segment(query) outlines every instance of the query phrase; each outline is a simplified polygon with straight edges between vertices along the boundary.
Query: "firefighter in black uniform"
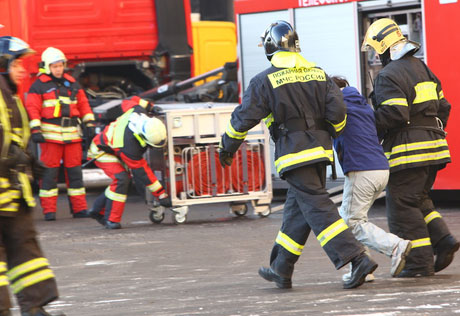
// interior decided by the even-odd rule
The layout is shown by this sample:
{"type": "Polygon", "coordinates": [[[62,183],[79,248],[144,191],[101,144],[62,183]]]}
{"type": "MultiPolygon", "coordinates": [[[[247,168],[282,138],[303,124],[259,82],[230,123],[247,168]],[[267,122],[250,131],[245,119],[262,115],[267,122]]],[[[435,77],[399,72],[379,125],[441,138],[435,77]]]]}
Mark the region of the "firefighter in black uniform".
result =
{"type": "Polygon", "coordinates": [[[343,288],[351,288],[358,287],[364,282],[365,276],[376,269],[377,264],[364,253],[364,248],[356,240],[344,221],[339,215],[336,207],[329,197],[325,188],[326,166],[333,160],[331,137],[340,134],[346,123],[346,107],[340,90],[324,71],[301,57],[297,34],[289,23],[277,20],[268,27],[262,37],[265,53],[272,65],[252,79],[244,95],[242,104],[235,108],[225,134],[222,137],[219,154],[220,161],[223,166],[232,164],[233,155],[244,140],[249,130],[264,119],[275,142],[275,165],[278,173],[290,184],[284,210],[283,223],[275,241],[270,260],[270,268],[260,268],[259,273],[264,279],[275,282],[279,288],[291,288],[294,265],[300,256],[311,230],[315,233],[319,242],[337,269],[352,262],[352,275],[350,280],[344,282],[343,288]]]}
{"type": "Polygon", "coordinates": [[[387,189],[386,200],[389,227],[391,232],[402,238],[412,240],[412,251],[407,260],[405,268],[397,277],[429,276],[447,267],[452,261],[455,253],[459,248],[459,243],[450,232],[440,213],[436,210],[428,194],[435,180],[437,172],[450,162],[449,150],[444,131],[449,115],[451,106],[445,98],[440,82],[423,61],[413,56],[419,49],[419,44],[408,40],[403,36],[399,27],[392,19],[384,18],[376,21],[368,28],[362,47],[363,51],[374,49],[379,55],[384,67],[375,78],[373,97],[377,129],[383,140],[383,147],[390,164],[390,176],[387,189]],[[433,254],[437,256],[433,263],[433,254]]]}
{"type": "Polygon", "coordinates": [[[44,168],[26,152],[27,145],[30,135],[29,124],[26,111],[17,94],[17,84],[25,77],[25,70],[22,64],[21,57],[34,52],[26,43],[17,38],[3,35],[0,39],[0,165],[0,316],[11,315],[10,309],[11,305],[8,288],[9,283],[11,291],[15,294],[23,316],[43,316],[50,315],[42,307],[58,297],[58,292],[53,272],[50,268],[48,260],[44,257],[39,246],[33,224],[32,210],[35,204],[28,176],[31,172],[37,178],[43,173],[44,168]]]}

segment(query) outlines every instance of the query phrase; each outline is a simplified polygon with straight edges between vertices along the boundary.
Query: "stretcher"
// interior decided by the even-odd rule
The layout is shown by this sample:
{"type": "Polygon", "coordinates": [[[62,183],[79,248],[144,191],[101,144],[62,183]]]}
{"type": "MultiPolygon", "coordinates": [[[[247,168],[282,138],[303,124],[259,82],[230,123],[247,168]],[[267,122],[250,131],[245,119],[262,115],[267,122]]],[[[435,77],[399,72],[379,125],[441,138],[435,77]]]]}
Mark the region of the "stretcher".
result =
{"type": "MultiPolygon", "coordinates": [[[[269,138],[269,131],[262,122],[249,131],[245,140],[234,157],[232,166],[224,168],[220,165],[218,155],[218,146],[222,135],[225,131],[233,111],[237,104],[229,103],[194,103],[192,104],[174,104],[160,105],[165,110],[162,115],[167,131],[167,144],[163,149],[151,148],[146,152],[146,159],[157,177],[164,185],[171,198],[172,204],[171,209],[174,223],[179,224],[186,222],[190,206],[203,204],[229,202],[229,211],[238,216],[246,215],[251,204],[255,214],[265,218],[271,214],[272,184],[269,138]]],[[[166,208],[160,206],[150,193],[146,193],[150,213],[149,218],[154,223],[161,223],[165,217],[166,208]]]]}

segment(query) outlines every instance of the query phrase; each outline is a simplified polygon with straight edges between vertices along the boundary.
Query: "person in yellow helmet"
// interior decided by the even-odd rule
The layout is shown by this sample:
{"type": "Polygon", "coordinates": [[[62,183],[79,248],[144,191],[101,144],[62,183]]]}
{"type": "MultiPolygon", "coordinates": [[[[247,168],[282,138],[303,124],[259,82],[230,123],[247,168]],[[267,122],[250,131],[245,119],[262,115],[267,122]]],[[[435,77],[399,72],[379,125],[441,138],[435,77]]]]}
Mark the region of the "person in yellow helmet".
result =
{"type": "Polygon", "coordinates": [[[40,178],[44,168],[27,152],[27,148],[30,136],[27,113],[17,93],[17,87],[27,74],[22,64],[22,58],[35,52],[25,42],[18,38],[10,36],[1,36],[0,41],[0,316],[12,316],[8,285],[15,296],[20,307],[22,316],[51,316],[42,307],[59,297],[54,274],[38,243],[33,222],[33,209],[35,204],[28,176],[31,173],[35,179],[40,178]]]}
{"type": "Polygon", "coordinates": [[[84,91],[73,77],[64,72],[67,59],[61,50],[53,47],[48,47],[42,54],[41,73],[31,87],[27,96],[26,107],[29,115],[33,141],[40,144],[41,153],[40,158],[47,168],[43,178],[40,182],[40,190],[39,194],[45,220],[53,222],[56,218],[58,193],[57,180],[62,159],[65,170],[66,180],[71,212],[74,218],[88,218],[86,196],[82,175],[82,135],[80,126],[81,122],[88,140],[93,139],[95,132],[95,118],[84,91]]]}
{"type": "Polygon", "coordinates": [[[379,55],[383,68],[375,78],[372,100],[375,110],[376,128],[383,142],[383,147],[390,166],[390,175],[386,193],[386,201],[389,227],[391,232],[402,238],[411,240],[412,250],[406,261],[406,265],[398,277],[429,276],[446,268],[452,261],[455,253],[459,248],[459,243],[451,233],[441,215],[435,208],[428,194],[435,180],[437,172],[451,161],[449,150],[444,129],[447,124],[451,107],[444,95],[440,81],[424,62],[414,56],[421,46],[417,43],[409,40],[403,35],[399,26],[392,19],[382,18],[372,23],[368,29],[362,45],[363,52],[372,49],[379,55]]]}

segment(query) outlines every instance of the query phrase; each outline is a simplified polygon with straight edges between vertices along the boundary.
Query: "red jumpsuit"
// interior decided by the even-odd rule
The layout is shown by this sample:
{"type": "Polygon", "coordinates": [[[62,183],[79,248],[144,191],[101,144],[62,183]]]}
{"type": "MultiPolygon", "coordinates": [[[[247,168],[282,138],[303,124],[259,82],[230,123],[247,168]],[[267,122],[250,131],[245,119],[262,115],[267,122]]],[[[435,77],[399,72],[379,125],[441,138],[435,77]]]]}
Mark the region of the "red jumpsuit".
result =
{"type": "Polygon", "coordinates": [[[98,211],[104,215],[106,221],[119,223],[123,213],[131,179],[130,171],[136,180],[144,184],[155,197],[162,198],[167,196],[163,187],[154,174],[143,157],[143,155],[147,149],[147,145],[140,136],[132,132],[128,126],[130,115],[134,113],[146,113],[145,107],[149,105],[147,102],[141,99],[132,99],[124,102],[122,108],[128,111],[113,122],[94,138],[90,146],[88,153],[88,158],[94,158],[103,152],[98,146],[102,145],[108,147],[111,153],[106,153],[100,157],[94,163],[100,168],[112,179],[112,183],[108,186],[103,194],[96,199],[92,212],[98,211]]]}
{"type": "Polygon", "coordinates": [[[63,78],[58,79],[46,74],[41,74],[31,87],[27,97],[26,106],[30,121],[30,126],[32,133],[41,132],[46,141],[40,144],[41,150],[40,160],[48,167],[40,183],[40,190],[39,195],[44,214],[56,211],[56,205],[58,196],[57,179],[60,165],[62,159],[65,169],[65,174],[68,194],[70,202],[71,211],[74,215],[87,209],[85,190],[83,183],[81,166],[82,158],[82,141],[80,123],[86,123],[94,121],[95,119],[85,94],[76,80],[68,74],[64,74],[63,78]]]}

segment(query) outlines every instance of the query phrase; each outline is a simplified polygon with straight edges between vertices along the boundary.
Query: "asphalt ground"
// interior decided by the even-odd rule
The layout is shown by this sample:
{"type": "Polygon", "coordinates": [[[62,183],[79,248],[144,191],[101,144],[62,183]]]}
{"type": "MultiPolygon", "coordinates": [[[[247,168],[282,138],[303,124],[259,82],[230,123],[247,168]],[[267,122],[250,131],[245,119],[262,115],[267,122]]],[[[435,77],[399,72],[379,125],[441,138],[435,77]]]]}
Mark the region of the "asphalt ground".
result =
{"type": "MultiPolygon", "coordinates": [[[[58,206],[57,222],[45,222],[38,209],[35,214],[41,245],[57,277],[60,298],[46,307],[49,312],[64,312],[67,316],[144,315],[384,315],[460,315],[460,254],[448,268],[432,277],[407,279],[391,278],[390,273],[390,259],[378,253],[371,253],[380,266],[375,272],[375,281],[352,290],[343,290],[341,277],[347,268],[337,271],[322,250],[315,237],[311,235],[295,268],[292,290],[281,290],[257,275],[259,266],[268,266],[270,251],[282,221],[282,212],[276,212],[265,218],[252,214],[251,210],[242,218],[229,213],[228,204],[210,204],[190,208],[186,224],[175,225],[168,211],[162,224],[150,223],[146,206],[139,196],[130,195],[122,221],[122,230],[106,230],[93,219],[74,219],[69,215],[66,195],[61,193],[58,206]]],[[[460,238],[460,211],[453,205],[437,204],[454,235],[460,238]]],[[[381,200],[371,210],[369,220],[387,230],[384,205],[381,200]]],[[[88,192],[88,200],[90,206],[100,191],[88,192]]],[[[17,306],[12,315],[20,315],[17,306]]]]}

